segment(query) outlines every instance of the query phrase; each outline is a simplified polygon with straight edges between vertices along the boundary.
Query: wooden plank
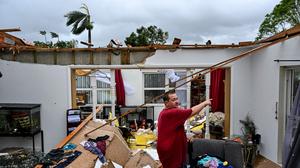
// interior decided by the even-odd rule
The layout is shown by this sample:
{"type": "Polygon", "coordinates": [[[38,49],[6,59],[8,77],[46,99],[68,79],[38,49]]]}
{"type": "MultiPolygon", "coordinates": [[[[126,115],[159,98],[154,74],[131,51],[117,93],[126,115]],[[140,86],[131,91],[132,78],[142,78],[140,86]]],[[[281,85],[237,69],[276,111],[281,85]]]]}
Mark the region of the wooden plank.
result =
{"type": "Polygon", "coordinates": [[[108,52],[108,60],[107,64],[110,65],[112,64],[112,53],[110,52],[108,52]]]}
{"type": "Polygon", "coordinates": [[[70,78],[71,76],[71,96],[72,104],[72,108],[77,108],[76,95],[77,95],[76,88],[76,77],[75,73],[76,69],[71,69],[71,70],[70,74],[71,72],[70,78]]]}
{"type": "Polygon", "coordinates": [[[76,65],[74,64],[76,64],[76,59],[75,50],[72,50],[72,64],[76,65]]]}
{"type": "Polygon", "coordinates": [[[54,54],[53,60],[54,59],[53,61],[55,66],[56,64],[57,66],[57,49],[56,51],[55,49],[53,54],[54,54]]]}
{"type": "Polygon", "coordinates": [[[34,63],[37,63],[37,58],[36,51],[33,51],[33,57],[34,63]]]}
{"type": "Polygon", "coordinates": [[[226,68],[225,71],[225,80],[224,87],[225,95],[224,99],[225,101],[224,106],[225,104],[224,109],[225,118],[224,125],[224,136],[229,137],[230,135],[230,96],[231,80],[231,70],[230,68],[226,68]]]}
{"type": "MultiPolygon", "coordinates": [[[[78,125],[74,131],[73,131],[64,139],[58,144],[57,143],[56,148],[61,148],[67,143],[82,129],[93,117],[93,113],[91,113],[79,126],[78,125]]],[[[96,114],[97,113],[103,108],[102,104],[101,106],[98,106],[96,110],[96,114]]]]}
{"type": "Polygon", "coordinates": [[[94,58],[93,51],[90,51],[90,56],[89,54],[90,58],[89,64],[92,65],[94,64],[94,58]]]}
{"type": "Polygon", "coordinates": [[[121,53],[121,64],[124,65],[130,64],[130,53],[128,51],[124,51],[122,52],[121,53]]]}
{"type": "Polygon", "coordinates": [[[6,29],[0,29],[0,32],[10,32],[21,31],[21,29],[19,28],[8,28],[6,29]]]}

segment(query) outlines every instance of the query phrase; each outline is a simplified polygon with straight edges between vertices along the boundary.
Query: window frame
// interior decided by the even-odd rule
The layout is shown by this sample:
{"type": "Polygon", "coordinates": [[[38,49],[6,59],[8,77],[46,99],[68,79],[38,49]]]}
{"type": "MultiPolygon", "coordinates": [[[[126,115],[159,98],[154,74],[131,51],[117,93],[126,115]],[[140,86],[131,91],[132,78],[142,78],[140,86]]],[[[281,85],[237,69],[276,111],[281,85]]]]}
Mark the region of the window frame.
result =
{"type": "MultiPolygon", "coordinates": [[[[159,71],[161,70],[143,70],[142,73],[142,94],[143,102],[150,106],[161,106],[165,103],[147,103],[145,101],[145,90],[164,90],[164,92],[168,91],[174,88],[170,88],[168,84],[169,84],[169,80],[165,74],[166,73],[159,71]],[[145,88],[145,74],[164,74],[165,76],[165,82],[164,87],[156,88],[145,88]]],[[[187,103],[188,101],[188,87],[186,83],[186,87],[182,86],[178,88],[175,89],[178,90],[185,90],[186,94],[186,98],[185,102],[187,103]]],[[[184,72],[185,74],[186,77],[188,73],[188,70],[186,69],[174,69],[175,73],[178,72],[184,72]]],[[[182,107],[186,107],[189,105],[185,104],[187,105],[182,107]]],[[[187,80],[186,78],[185,81],[187,80]]]]}
{"type": "MultiPolygon", "coordinates": [[[[97,101],[96,105],[110,106],[111,108],[112,104],[110,103],[108,104],[98,103],[98,91],[107,91],[111,92],[111,89],[110,85],[108,84],[109,86],[108,87],[98,88],[98,84],[96,89],[97,95],[97,101]]],[[[75,85],[75,89],[76,93],[77,96],[77,92],[80,91],[90,91],[91,93],[92,94],[92,88],[90,85],[89,89],[88,87],[84,87],[78,88],[77,85],[77,81],[76,81],[75,85]]],[[[86,79],[89,79],[89,84],[91,85],[91,83],[90,76],[84,76],[85,77],[89,77],[86,79]]],[[[90,103],[86,103],[85,105],[86,105],[90,106],[94,104],[90,103]]],[[[75,81],[76,79],[77,80],[77,77],[83,77],[83,76],[79,76],[75,75],[75,81]]],[[[111,97],[110,94],[112,93],[109,94],[110,100],[111,103],[111,97]]],[[[91,94],[91,98],[92,96],[91,94]]]]}

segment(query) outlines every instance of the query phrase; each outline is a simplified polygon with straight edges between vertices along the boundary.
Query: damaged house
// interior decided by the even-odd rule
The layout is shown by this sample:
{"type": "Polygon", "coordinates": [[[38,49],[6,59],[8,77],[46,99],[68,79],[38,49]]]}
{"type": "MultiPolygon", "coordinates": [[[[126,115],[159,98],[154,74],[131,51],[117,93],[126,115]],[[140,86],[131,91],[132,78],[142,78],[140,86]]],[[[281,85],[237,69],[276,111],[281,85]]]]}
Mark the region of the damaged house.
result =
{"type": "MultiPolygon", "coordinates": [[[[42,132],[33,137],[35,149],[43,149],[47,152],[56,147],[58,143],[66,137],[69,128],[66,118],[66,110],[79,107],[81,103],[91,106],[103,105],[102,117],[107,117],[111,111],[112,115],[119,116],[128,109],[137,107],[143,104],[146,110],[144,114],[129,115],[125,120],[121,120],[119,124],[131,124],[127,121],[142,117],[155,121],[164,106],[161,100],[149,102],[153,97],[161,94],[173,87],[168,85],[175,78],[182,78],[187,77],[185,81],[189,81],[194,76],[190,75],[218,64],[226,60],[233,59],[211,73],[205,74],[201,79],[189,82],[176,89],[183,107],[191,107],[196,103],[204,100],[207,95],[219,102],[215,107],[215,112],[221,112],[225,114],[225,119],[223,127],[223,136],[229,137],[242,134],[242,125],[240,121],[250,116],[257,127],[257,133],[261,135],[260,143],[258,147],[259,153],[266,158],[278,164],[282,164],[283,143],[285,135],[286,122],[300,79],[300,58],[299,54],[300,36],[300,25],[259,42],[242,42],[238,44],[222,45],[209,44],[205,45],[169,45],[142,47],[101,48],[75,48],[71,49],[41,48],[25,45],[15,45],[4,43],[2,34],[0,34],[0,71],[3,75],[0,79],[0,103],[24,103],[40,105],[40,125],[42,132]],[[123,104],[121,105],[118,99],[119,92],[115,85],[118,85],[116,70],[121,70],[121,77],[125,88],[123,104]],[[102,75],[109,79],[108,83],[103,79],[97,80],[102,75]],[[84,76],[82,72],[89,72],[84,76]]],[[[13,146],[17,144],[26,147],[32,147],[32,137],[11,137],[7,136],[0,139],[1,146],[13,146]]]]}

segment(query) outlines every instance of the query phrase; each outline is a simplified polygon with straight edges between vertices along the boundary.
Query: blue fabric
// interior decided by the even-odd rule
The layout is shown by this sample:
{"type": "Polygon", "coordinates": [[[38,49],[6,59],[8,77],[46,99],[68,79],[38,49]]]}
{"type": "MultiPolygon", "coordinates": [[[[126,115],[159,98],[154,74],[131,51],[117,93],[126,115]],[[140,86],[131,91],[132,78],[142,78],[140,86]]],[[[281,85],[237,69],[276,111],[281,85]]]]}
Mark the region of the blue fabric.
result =
{"type": "Polygon", "coordinates": [[[57,168],[65,168],[67,166],[77,158],[82,152],[78,151],[75,151],[75,152],[68,156],[65,161],[64,161],[60,163],[56,166],[54,167],[57,168]]]}
{"type": "Polygon", "coordinates": [[[77,145],[72,143],[68,143],[62,148],[65,150],[74,150],[77,146],[77,145]]]}
{"type": "Polygon", "coordinates": [[[210,168],[233,168],[233,166],[232,166],[227,163],[227,165],[222,164],[225,163],[220,159],[216,157],[212,156],[206,154],[206,155],[201,156],[198,161],[197,164],[198,167],[203,168],[209,167],[210,168]]]}
{"type": "Polygon", "coordinates": [[[88,150],[94,154],[98,155],[99,160],[103,163],[107,162],[106,161],[106,158],[105,157],[101,151],[101,150],[97,148],[97,144],[96,143],[91,141],[87,141],[86,143],[85,141],[84,147],[87,151],[88,150]]]}

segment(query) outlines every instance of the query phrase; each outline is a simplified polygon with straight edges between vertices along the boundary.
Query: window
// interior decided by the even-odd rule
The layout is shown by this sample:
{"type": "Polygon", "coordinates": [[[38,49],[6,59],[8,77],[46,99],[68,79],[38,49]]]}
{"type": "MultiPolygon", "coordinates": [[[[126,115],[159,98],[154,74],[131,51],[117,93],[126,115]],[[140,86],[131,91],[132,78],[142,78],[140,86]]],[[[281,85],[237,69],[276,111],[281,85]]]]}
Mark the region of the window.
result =
{"type": "MultiPolygon", "coordinates": [[[[152,72],[145,72],[144,75],[144,102],[151,104],[163,103],[162,99],[151,101],[154,98],[160,95],[161,95],[167,91],[173,89],[175,86],[175,84],[170,81],[165,74],[166,73],[152,72]]],[[[187,85],[185,84],[176,89],[177,97],[178,95],[181,105],[182,106],[186,107],[187,105],[187,85]]],[[[186,76],[186,72],[184,71],[179,71],[174,73],[181,78],[180,79],[186,76]]],[[[184,80],[176,83],[176,86],[183,84],[186,80],[184,80]]]]}
{"type": "MultiPolygon", "coordinates": [[[[77,101],[77,105],[78,103],[87,104],[92,104],[92,90],[89,76],[76,76],[76,87],[77,101]]],[[[97,80],[96,83],[97,81],[97,104],[102,104],[107,105],[111,104],[111,100],[110,85],[103,82],[97,80]]]]}

